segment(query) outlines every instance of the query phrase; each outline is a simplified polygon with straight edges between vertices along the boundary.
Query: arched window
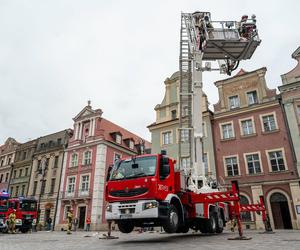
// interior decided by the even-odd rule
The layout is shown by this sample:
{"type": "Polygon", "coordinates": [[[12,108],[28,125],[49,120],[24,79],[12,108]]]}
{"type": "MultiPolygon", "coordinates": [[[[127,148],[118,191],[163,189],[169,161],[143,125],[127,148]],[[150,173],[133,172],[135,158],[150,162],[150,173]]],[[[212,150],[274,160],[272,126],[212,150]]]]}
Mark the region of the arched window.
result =
{"type": "Polygon", "coordinates": [[[91,163],[91,151],[85,151],[84,154],[83,161],[83,165],[90,165],[91,163]]]}
{"type": "Polygon", "coordinates": [[[77,153],[73,153],[72,156],[71,163],[71,167],[77,167],[78,165],[78,157],[77,153]]]}
{"type": "Polygon", "coordinates": [[[277,192],[277,193],[272,194],[270,198],[270,202],[272,203],[273,202],[287,202],[287,198],[282,194],[277,192]]]}
{"type": "MultiPolygon", "coordinates": [[[[251,213],[249,212],[242,212],[241,215],[241,220],[245,222],[247,222],[251,221],[251,213]]],[[[243,195],[240,195],[240,204],[243,205],[249,204],[249,201],[247,197],[243,195]]]]}

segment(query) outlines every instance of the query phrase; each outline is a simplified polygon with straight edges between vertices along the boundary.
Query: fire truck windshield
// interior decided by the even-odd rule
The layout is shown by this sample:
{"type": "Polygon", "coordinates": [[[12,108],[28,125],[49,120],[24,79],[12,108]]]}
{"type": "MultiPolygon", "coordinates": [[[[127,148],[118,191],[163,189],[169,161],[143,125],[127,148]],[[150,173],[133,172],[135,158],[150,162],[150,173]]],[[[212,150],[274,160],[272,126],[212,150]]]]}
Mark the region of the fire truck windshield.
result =
{"type": "Polygon", "coordinates": [[[24,211],[35,211],[37,207],[37,205],[36,201],[22,201],[22,203],[20,205],[21,210],[24,211]]]}
{"type": "Polygon", "coordinates": [[[155,156],[149,156],[147,157],[134,158],[130,159],[122,160],[116,163],[113,168],[111,173],[110,180],[114,180],[129,179],[141,177],[146,176],[154,176],[156,171],[156,167],[157,159],[155,156]]]}
{"type": "Polygon", "coordinates": [[[8,201],[6,200],[0,200],[0,211],[3,212],[8,210],[8,201]]]}

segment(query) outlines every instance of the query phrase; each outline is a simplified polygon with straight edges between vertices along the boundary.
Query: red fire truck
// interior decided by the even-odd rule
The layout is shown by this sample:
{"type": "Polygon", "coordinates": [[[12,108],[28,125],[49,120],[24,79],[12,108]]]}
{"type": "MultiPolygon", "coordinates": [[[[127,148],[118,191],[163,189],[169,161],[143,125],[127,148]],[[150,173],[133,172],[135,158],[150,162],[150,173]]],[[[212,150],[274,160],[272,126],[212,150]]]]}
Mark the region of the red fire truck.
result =
{"type": "Polygon", "coordinates": [[[25,233],[29,231],[33,226],[35,226],[37,218],[37,202],[35,199],[29,198],[20,197],[18,198],[13,198],[4,200],[4,198],[1,202],[0,211],[0,228],[2,232],[7,232],[8,230],[8,218],[9,214],[13,212],[13,210],[15,210],[16,216],[16,229],[23,233],[25,233]]]}
{"type": "Polygon", "coordinates": [[[181,13],[180,55],[179,60],[180,70],[179,103],[178,163],[179,167],[175,169],[176,161],[166,156],[165,151],[160,154],[145,155],[119,160],[108,173],[105,193],[107,202],[106,213],[107,222],[115,221],[118,225],[120,232],[129,233],[136,227],[162,226],[167,233],[186,233],[190,228],[198,230],[204,233],[221,233],[226,223],[230,220],[236,220],[239,231],[239,239],[243,239],[240,213],[248,211],[261,211],[263,222],[267,219],[263,198],[256,204],[244,206],[240,204],[238,187],[237,182],[232,182],[232,187],[222,190],[217,187],[216,181],[212,181],[205,177],[202,148],[203,144],[202,98],[202,72],[216,70],[230,75],[232,71],[238,67],[240,60],[250,59],[256,48],[260,43],[256,27],[256,18],[254,14],[250,19],[245,15],[240,22],[230,21],[212,22],[210,12],[198,12],[191,13],[181,13]],[[211,61],[219,61],[219,68],[215,69],[211,67],[211,61]],[[190,164],[183,164],[183,158],[189,157],[190,164]],[[252,29],[244,29],[250,25],[252,29]],[[246,36],[243,32],[248,32],[246,36]]]}

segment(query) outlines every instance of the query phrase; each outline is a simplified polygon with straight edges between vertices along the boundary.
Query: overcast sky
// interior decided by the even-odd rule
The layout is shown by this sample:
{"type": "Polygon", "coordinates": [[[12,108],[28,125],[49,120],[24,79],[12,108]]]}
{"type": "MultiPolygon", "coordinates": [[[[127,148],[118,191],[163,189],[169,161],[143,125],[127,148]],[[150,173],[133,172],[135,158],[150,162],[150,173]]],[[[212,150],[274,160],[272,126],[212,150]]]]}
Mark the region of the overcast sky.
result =
{"type": "MultiPolygon", "coordinates": [[[[267,66],[267,83],[270,88],[276,88],[281,82],[280,75],[292,69],[296,63],[291,57],[291,53],[300,45],[299,16],[300,0],[271,1],[241,0],[236,1],[164,0],[123,0],[106,0],[47,0],[0,0],[0,144],[4,143],[7,137],[13,137],[21,142],[68,128],[72,128],[73,124],[72,118],[77,115],[90,99],[94,108],[102,108],[104,117],[149,140],[151,136],[146,126],[155,121],[154,106],[162,101],[164,94],[164,80],[178,70],[180,19],[180,12],[211,11],[213,20],[239,20],[243,14],[256,14],[258,29],[262,42],[251,60],[240,63],[240,67],[248,71],[267,66]]],[[[212,82],[227,77],[214,73],[204,73],[204,88],[211,104],[218,102],[217,89],[212,82]]]]}

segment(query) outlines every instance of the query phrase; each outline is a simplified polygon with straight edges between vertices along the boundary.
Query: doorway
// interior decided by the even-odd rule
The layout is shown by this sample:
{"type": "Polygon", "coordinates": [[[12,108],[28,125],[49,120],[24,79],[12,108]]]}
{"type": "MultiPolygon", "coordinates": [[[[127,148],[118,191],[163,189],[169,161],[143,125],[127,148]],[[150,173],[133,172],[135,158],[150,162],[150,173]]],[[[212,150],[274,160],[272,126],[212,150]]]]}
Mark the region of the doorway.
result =
{"type": "Polygon", "coordinates": [[[291,216],[290,214],[288,201],[286,197],[282,194],[278,192],[275,193],[270,196],[270,201],[273,218],[274,224],[275,229],[292,229],[291,216]]]}
{"type": "Polygon", "coordinates": [[[80,229],[84,229],[85,224],[86,210],[86,206],[81,207],[77,208],[79,209],[79,215],[78,228],[80,229]]]}

